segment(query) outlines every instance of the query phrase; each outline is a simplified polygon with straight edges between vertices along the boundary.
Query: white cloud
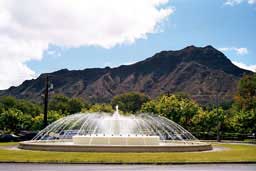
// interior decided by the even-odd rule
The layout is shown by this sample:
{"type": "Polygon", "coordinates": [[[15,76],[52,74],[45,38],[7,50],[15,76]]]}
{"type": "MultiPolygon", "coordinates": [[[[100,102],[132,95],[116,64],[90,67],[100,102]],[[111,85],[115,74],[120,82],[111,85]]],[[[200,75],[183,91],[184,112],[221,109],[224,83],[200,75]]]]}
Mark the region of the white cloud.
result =
{"type": "Polygon", "coordinates": [[[233,6],[241,3],[245,0],[225,0],[225,5],[228,5],[233,6]]]}
{"type": "Polygon", "coordinates": [[[129,61],[131,62],[126,62],[120,65],[131,65],[137,63],[139,61],[129,61]]]}
{"type": "Polygon", "coordinates": [[[235,50],[237,54],[242,55],[248,54],[248,49],[246,48],[236,48],[235,50]]]}
{"type": "Polygon", "coordinates": [[[49,45],[55,45],[64,47],[97,46],[108,48],[125,43],[132,43],[137,39],[146,38],[148,33],[155,33],[159,24],[173,12],[173,8],[161,7],[169,1],[167,0],[75,0],[21,0],[0,0],[0,7],[0,89],[7,88],[12,85],[18,85],[24,80],[34,77],[34,72],[26,66],[26,62],[30,60],[42,60],[43,52],[47,50],[49,45]]]}
{"type": "Polygon", "coordinates": [[[248,0],[248,3],[251,4],[256,4],[256,0],[248,0]]]}
{"type": "Polygon", "coordinates": [[[224,2],[225,5],[234,6],[242,3],[245,2],[249,4],[256,4],[256,0],[225,0],[225,4],[224,2]]]}
{"type": "Polygon", "coordinates": [[[224,52],[233,51],[238,55],[245,55],[249,53],[248,49],[243,47],[239,48],[235,47],[225,47],[223,48],[219,48],[220,51],[224,52]]]}
{"type": "Polygon", "coordinates": [[[9,87],[11,85],[15,85],[25,80],[26,79],[30,79],[36,76],[34,71],[33,71],[25,65],[17,60],[7,60],[0,58],[0,80],[0,87],[3,88],[9,87]]]}
{"type": "Polygon", "coordinates": [[[241,68],[255,72],[256,72],[256,64],[254,65],[248,65],[240,62],[234,61],[232,61],[232,63],[241,68]]]}
{"type": "Polygon", "coordinates": [[[109,67],[113,68],[118,67],[122,65],[131,65],[136,63],[139,61],[130,61],[128,62],[116,64],[109,62],[104,63],[103,67],[109,67]]]}
{"type": "Polygon", "coordinates": [[[47,50],[47,54],[52,57],[60,57],[61,56],[61,52],[56,50],[47,50]]]}

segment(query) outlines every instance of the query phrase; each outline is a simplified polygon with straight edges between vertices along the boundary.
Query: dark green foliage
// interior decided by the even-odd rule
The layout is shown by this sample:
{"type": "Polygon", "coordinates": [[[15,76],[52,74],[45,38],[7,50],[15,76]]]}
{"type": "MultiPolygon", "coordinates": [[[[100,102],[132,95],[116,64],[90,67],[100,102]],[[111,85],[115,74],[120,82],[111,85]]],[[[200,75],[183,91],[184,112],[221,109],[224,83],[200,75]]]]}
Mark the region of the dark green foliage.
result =
{"type": "Polygon", "coordinates": [[[16,108],[22,111],[23,113],[28,114],[32,116],[35,116],[41,113],[42,109],[40,105],[30,102],[26,100],[19,100],[17,104],[16,108]]]}
{"type": "Polygon", "coordinates": [[[80,112],[84,108],[88,108],[89,105],[85,103],[82,99],[76,98],[69,98],[65,96],[61,95],[57,95],[53,96],[49,103],[49,110],[57,111],[61,113],[61,114],[68,115],[80,112]]]}
{"type": "Polygon", "coordinates": [[[5,96],[1,97],[0,101],[2,105],[5,109],[11,108],[15,106],[16,106],[16,104],[18,100],[13,97],[9,96],[5,96]]]}
{"type": "MultiPolygon", "coordinates": [[[[0,130],[2,130],[6,133],[16,133],[22,130],[39,130],[43,128],[43,118],[42,109],[43,107],[38,104],[25,100],[20,100],[10,96],[0,97],[0,130]]],[[[48,119],[48,123],[51,123],[59,118],[63,117],[63,114],[67,115],[79,112],[83,109],[88,109],[89,105],[80,99],[76,98],[69,98],[60,95],[56,95],[50,102],[49,106],[48,119]]]]}
{"type": "Polygon", "coordinates": [[[113,113],[114,111],[111,105],[109,104],[95,104],[91,106],[90,109],[83,109],[83,112],[102,112],[109,113],[113,113]]]}
{"type": "Polygon", "coordinates": [[[20,110],[11,108],[1,113],[0,118],[0,128],[5,132],[10,133],[15,132],[20,129],[22,129],[21,125],[22,117],[23,113],[20,110]]]}
{"type": "Polygon", "coordinates": [[[134,114],[138,112],[141,108],[142,105],[150,99],[142,93],[130,92],[131,93],[127,93],[115,96],[112,101],[111,103],[113,107],[117,105],[119,106],[119,109],[125,113],[130,113],[134,114]]]}
{"type": "Polygon", "coordinates": [[[32,118],[40,114],[41,112],[41,106],[38,104],[29,101],[16,99],[16,98],[8,96],[6,96],[0,98],[0,130],[2,130],[7,133],[15,133],[21,130],[30,130],[32,125],[32,118]]]}
{"type": "MultiPolygon", "coordinates": [[[[35,117],[34,117],[32,121],[33,121],[32,130],[40,130],[44,128],[43,124],[43,120],[44,116],[45,115],[41,114],[39,115],[35,117]]],[[[48,114],[48,124],[50,124],[55,121],[61,118],[62,117],[64,116],[60,114],[56,111],[49,111],[48,114]]]]}
{"type": "Polygon", "coordinates": [[[42,110],[41,106],[38,104],[25,100],[20,100],[10,96],[5,96],[0,98],[0,110],[2,109],[7,110],[11,108],[14,108],[19,110],[23,113],[28,114],[34,116],[39,115],[42,110]]]}
{"type": "Polygon", "coordinates": [[[162,115],[182,125],[187,128],[192,124],[192,119],[194,115],[196,115],[202,110],[197,103],[192,100],[182,97],[184,96],[167,95],[163,95],[156,99],[143,104],[142,109],[141,107],[141,112],[149,113],[153,113],[157,114],[162,115]]]}
{"type": "Polygon", "coordinates": [[[31,128],[33,124],[33,117],[31,115],[27,114],[23,114],[22,116],[21,114],[20,122],[20,126],[21,130],[31,130],[31,128]]]}
{"type": "Polygon", "coordinates": [[[237,112],[234,117],[233,120],[234,127],[237,132],[242,133],[256,133],[256,115],[255,111],[252,110],[248,111],[244,111],[240,110],[242,111],[237,112]]]}
{"type": "Polygon", "coordinates": [[[193,121],[196,131],[214,132],[216,132],[218,128],[218,126],[221,126],[222,128],[227,127],[227,126],[229,123],[229,113],[221,108],[216,108],[210,111],[202,111],[193,117],[193,121]]]}
{"type": "Polygon", "coordinates": [[[53,96],[50,100],[49,105],[49,110],[59,111],[59,112],[63,114],[67,114],[69,113],[68,111],[69,105],[69,101],[68,97],[66,97],[62,95],[57,95],[53,96]]]}
{"type": "MultiPolygon", "coordinates": [[[[190,131],[197,133],[213,133],[222,132],[223,134],[228,133],[251,134],[256,132],[256,75],[248,75],[250,76],[245,76],[239,81],[238,90],[233,102],[220,102],[220,106],[213,105],[203,108],[197,104],[194,100],[189,99],[187,95],[182,93],[178,93],[174,95],[162,95],[155,99],[151,100],[146,96],[140,93],[134,93],[134,92],[122,94],[114,97],[110,104],[98,104],[90,105],[78,98],[69,98],[62,95],[56,95],[51,97],[49,102],[48,123],[51,123],[60,118],[74,113],[83,112],[102,112],[113,113],[115,105],[118,105],[121,113],[123,112],[124,114],[131,113],[135,114],[139,112],[152,113],[164,116],[178,123],[190,131]]],[[[0,98],[0,130],[8,133],[17,132],[21,130],[39,130],[43,128],[43,121],[42,106],[38,104],[24,100],[19,100],[13,97],[7,96],[0,98]]]]}
{"type": "Polygon", "coordinates": [[[256,74],[252,75],[246,75],[239,81],[238,88],[238,92],[235,98],[235,103],[240,110],[252,110],[256,111],[256,74]]]}
{"type": "Polygon", "coordinates": [[[232,108],[232,112],[234,113],[233,122],[233,127],[235,131],[242,133],[256,133],[256,74],[252,75],[246,75],[239,81],[237,94],[235,97],[235,102],[232,108]]]}
{"type": "Polygon", "coordinates": [[[85,104],[82,99],[76,98],[71,98],[69,101],[69,113],[72,114],[76,113],[81,112],[82,109],[84,108],[88,108],[88,105],[85,105],[85,104]]]}

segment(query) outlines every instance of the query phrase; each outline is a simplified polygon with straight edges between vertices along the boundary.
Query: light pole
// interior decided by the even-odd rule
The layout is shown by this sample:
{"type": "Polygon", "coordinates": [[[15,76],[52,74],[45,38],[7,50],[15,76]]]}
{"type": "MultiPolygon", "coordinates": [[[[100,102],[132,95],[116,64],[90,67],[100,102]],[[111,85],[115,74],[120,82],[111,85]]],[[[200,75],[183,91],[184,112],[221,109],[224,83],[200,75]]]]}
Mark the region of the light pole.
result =
{"type": "Polygon", "coordinates": [[[218,91],[216,93],[216,112],[218,120],[216,121],[218,122],[217,125],[217,138],[216,136],[217,142],[219,142],[221,141],[221,128],[222,124],[220,118],[222,116],[219,116],[219,92],[221,92],[221,86],[220,82],[218,78],[216,78],[218,89],[218,91]]]}
{"type": "Polygon", "coordinates": [[[220,142],[221,140],[221,126],[222,124],[219,118],[220,118],[219,113],[219,97],[217,93],[216,98],[216,105],[217,109],[216,107],[216,113],[218,118],[217,123],[218,121],[217,126],[217,142],[220,142]]]}
{"type": "Polygon", "coordinates": [[[48,113],[48,102],[49,90],[52,90],[53,89],[53,85],[52,83],[49,88],[49,76],[47,74],[45,80],[45,84],[44,99],[44,117],[43,124],[45,128],[48,124],[48,120],[47,122],[48,115],[47,117],[48,113]]]}
{"type": "Polygon", "coordinates": [[[46,76],[45,84],[44,99],[44,122],[43,123],[45,128],[48,124],[47,120],[48,108],[48,96],[49,82],[49,78],[47,74],[46,76]]]}

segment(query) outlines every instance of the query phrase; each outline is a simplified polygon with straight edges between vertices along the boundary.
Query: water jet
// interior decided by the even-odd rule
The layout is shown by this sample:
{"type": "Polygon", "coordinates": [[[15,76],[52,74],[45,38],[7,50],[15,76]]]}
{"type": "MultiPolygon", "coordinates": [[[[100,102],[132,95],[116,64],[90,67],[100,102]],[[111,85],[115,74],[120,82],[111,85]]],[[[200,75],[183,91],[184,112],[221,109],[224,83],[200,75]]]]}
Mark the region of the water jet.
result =
{"type": "Polygon", "coordinates": [[[93,152],[180,152],[201,151],[210,150],[213,148],[210,144],[201,142],[196,138],[192,134],[176,123],[164,117],[151,114],[143,114],[125,116],[119,114],[118,105],[114,114],[102,113],[80,113],[72,115],[59,119],[42,130],[30,141],[20,142],[19,148],[23,149],[32,150],[55,151],[65,151],[76,152],[80,151],[93,152]]]}

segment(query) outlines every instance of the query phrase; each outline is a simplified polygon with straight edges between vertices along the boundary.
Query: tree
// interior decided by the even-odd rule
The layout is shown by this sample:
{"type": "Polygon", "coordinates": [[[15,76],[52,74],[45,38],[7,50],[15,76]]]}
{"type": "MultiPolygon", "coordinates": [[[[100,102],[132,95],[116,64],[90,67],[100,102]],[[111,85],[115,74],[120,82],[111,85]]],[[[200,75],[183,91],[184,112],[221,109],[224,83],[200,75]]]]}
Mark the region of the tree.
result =
{"type": "Polygon", "coordinates": [[[100,112],[113,113],[114,111],[111,105],[109,104],[95,104],[91,106],[90,109],[83,109],[82,113],[83,112],[100,112]]]}
{"type": "Polygon", "coordinates": [[[191,121],[194,115],[198,114],[198,112],[203,109],[201,109],[196,102],[187,98],[184,98],[180,96],[176,97],[175,95],[166,96],[168,95],[162,95],[156,99],[148,102],[144,103],[141,109],[142,112],[147,112],[162,115],[182,125],[186,128],[187,128],[191,125],[191,121]]]}
{"type": "Polygon", "coordinates": [[[56,95],[50,100],[49,105],[49,110],[52,110],[60,112],[62,114],[67,115],[76,113],[81,112],[82,109],[84,108],[88,108],[89,105],[82,100],[83,99],[75,98],[69,98],[65,96],[61,95],[56,95]]]}
{"type": "Polygon", "coordinates": [[[216,108],[214,109],[210,111],[203,111],[198,113],[198,115],[195,115],[192,120],[193,124],[197,126],[196,127],[197,131],[212,132],[219,134],[219,137],[226,126],[227,128],[230,123],[229,111],[225,111],[221,108],[216,108]]]}
{"type": "Polygon", "coordinates": [[[19,110],[12,108],[9,109],[3,112],[0,116],[0,127],[4,132],[8,133],[17,132],[20,128],[21,130],[21,121],[22,121],[21,117],[23,113],[19,110]]]}
{"type": "Polygon", "coordinates": [[[2,98],[1,96],[0,102],[3,106],[6,110],[7,109],[12,108],[16,106],[16,99],[14,97],[8,96],[3,96],[2,98]]]}
{"type": "Polygon", "coordinates": [[[15,108],[19,110],[23,113],[28,114],[34,116],[40,114],[41,110],[41,109],[40,105],[26,100],[20,100],[10,96],[3,96],[5,97],[1,97],[0,102],[1,106],[6,110],[7,110],[11,108],[15,108]]]}
{"type": "Polygon", "coordinates": [[[243,76],[243,78],[239,81],[238,86],[238,91],[236,96],[235,97],[235,101],[238,108],[242,110],[252,110],[256,111],[256,74],[252,75],[247,75],[243,76]]]}
{"type": "MultiPolygon", "coordinates": [[[[45,115],[41,114],[37,116],[32,119],[33,123],[32,128],[32,130],[40,130],[44,128],[43,122],[44,116],[45,115]]],[[[63,115],[62,115],[56,111],[49,111],[48,114],[48,123],[50,124],[55,121],[63,117],[63,115]]]]}
{"type": "Polygon", "coordinates": [[[4,112],[5,109],[4,108],[3,104],[1,102],[0,104],[0,115],[3,111],[4,112]]]}
{"type": "Polygon", "coordinates": [[[155,100],[151,100],[143,104],[140,111],[143,113],[150,113],[159,114],[159,112],[157,106],[157,101],[155,100]]]}
{"type": "Polygon", "coordinates": [[[246,75],[242,77],[238,84],[238,91],[236,96],[235,97],[235,102],[232,109],[235,114],[232,122],[235,129],[237,131],[241,133],[255,133],[256,131],[255,120],[256,122],[256,74],[252,74],[254,75],[246,75]]]}
{"type": "Polygon", "coordinates": [[[86,104],[85,103],[82,99],[76,98],[71,98],[68,103],[69,105],[68,111],[71,115],[72,114],[76,113],[81,112],[82,109],[84,108],[88,108],[88,106],[90,105],[86,104]]]}
{"type": "Polygon", "coordinates": [[[60,113],[65,115],[69,114],[68,110],[69,108],[69,99],[66,97],[62,95],[54,95],[50,101],[49,104],[49,110],[57,111],[60,112],[60,113]]]}
{"type": "Polygon", "coordinates": [[[148,101],[149,99],[148,97],[141,93],[131,92],[129,93],[127,93],[115,96],[112,101],[111,103],[113,107],[117,105],[119,106],[119,109],[125,113],[130,113],[134,114],[139,111],[140,111],[142,104],[148,101]]]}
{"type": "Polygon", "coordinates": [[[31,115],[27,114],[23,114],[20,119],[20,124],[19,128],[22,130],[31,130],[32,124],[33,124],[32,119],[33,119],[31,115]]]}
{"type": "Polygon", "coordinates": [[[245,134],[251,133],[255,133],[256,131],[256,114],[255,112],[251,110],[247,111],[239,110],[241,111],[237,111],[233,119],[233,121],[232,123],[236,131],[237,132],[245,134]]]}

